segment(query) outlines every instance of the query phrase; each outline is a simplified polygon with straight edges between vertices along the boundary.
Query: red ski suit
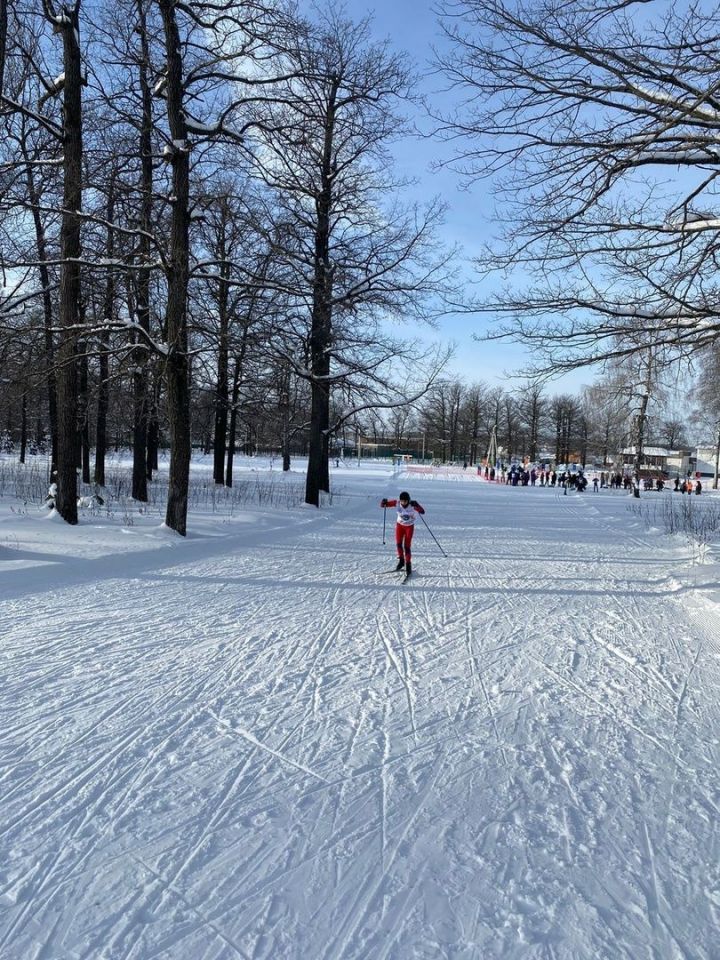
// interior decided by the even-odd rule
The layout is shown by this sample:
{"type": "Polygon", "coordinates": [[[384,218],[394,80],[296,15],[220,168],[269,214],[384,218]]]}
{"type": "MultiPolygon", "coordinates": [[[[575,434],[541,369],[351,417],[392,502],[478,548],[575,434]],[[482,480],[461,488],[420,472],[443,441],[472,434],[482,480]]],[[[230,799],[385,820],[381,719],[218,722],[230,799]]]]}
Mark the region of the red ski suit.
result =
{"type": "Polygon", "coordinates": [[[411,562],[411,543],[414,531],[414,525],[418,516],[425,513],[424,509],[416,500],[404,507],[397,499],[388,499],[384,505],[397,508],[397,520],[395,534],[397,552],[399,560],[404,558],[406,563],[411,562]]]}

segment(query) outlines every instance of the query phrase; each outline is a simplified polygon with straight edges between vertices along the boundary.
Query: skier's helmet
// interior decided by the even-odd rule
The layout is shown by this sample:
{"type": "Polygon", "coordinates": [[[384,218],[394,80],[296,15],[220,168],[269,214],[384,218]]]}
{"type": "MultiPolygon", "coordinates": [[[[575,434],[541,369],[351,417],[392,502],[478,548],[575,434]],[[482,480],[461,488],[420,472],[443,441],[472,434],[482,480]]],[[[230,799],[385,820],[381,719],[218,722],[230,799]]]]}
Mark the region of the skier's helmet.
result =
{"type": "Polygon", "coordinates": [[[402,503],[402,501],[409,502],[410,500],[410,496],[408,492],[404,491],[399,494],[399,498],[398,498],[402,503]]]}

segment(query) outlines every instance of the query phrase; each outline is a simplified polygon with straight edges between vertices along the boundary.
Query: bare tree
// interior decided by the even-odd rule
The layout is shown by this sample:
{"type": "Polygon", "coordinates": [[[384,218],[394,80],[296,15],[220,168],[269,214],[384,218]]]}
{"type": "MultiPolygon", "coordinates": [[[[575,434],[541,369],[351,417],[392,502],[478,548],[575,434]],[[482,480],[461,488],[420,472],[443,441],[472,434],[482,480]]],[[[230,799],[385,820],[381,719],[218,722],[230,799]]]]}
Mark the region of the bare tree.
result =
{"type": "Polygon", "coordinates": [[[133,498],[147,502],[147,481],[152,475],[153,465],[150,461],[149,438],[152,384],[148,382],[148,355],[147,340],[151,332],[151,310],[150,297],[152,244],[153,192],[154,175],[153,164],[153,118],[150,47],[147,22],[146,0],[136,0],[135,28],[138,39],[138,47],[134,57],[137,73],[141,111],[138,125],[139,183],[139,205],[140,209],[138,238],[136,284],[136,316],[141,335],[135,334],[136,344],[133,367],[133,498]]]}
{"type": "MultiPolygon", "coordinates": [[[[327,451],[332,433],[370,411],[415,402],[436,378],[445,358],[422,350],[416,338],[390,332],[392,320],[429,320],[446,278],[448,255],[436,252],[433,229],[442,214],[439,202],[418,210],[397,200],[403,184],[391,177],[387,143],[403,126],[401,105],[410,91],[405,60],[370,42],[367,28],[330,13],[310,27],[274,4],[132,0],[87,4],[42,0],[34,17],[20,18],[12,4],[0,6],[0,112],[3,128],[0,194],[2,266],[18,283],[0,291],[0,324],[11,339],[13,394],[7,413],[21,420],[23,444],[34,405],[32,391],[21,390],[23,368],[45,356],[48,381],[58,380],[35,420],[50,420],[58,483],[57,507],[68,522],[77,521],[77,465],[88,482],[92,426],[96,426],[95,483],[105,482],[105,451],[110,443],[133,446],[133,497],[144,500],[151,471],[151,407],[160,401],[168,419],[171,454],[167,526],[185,534],[193,404],[212,414],[198,434],[217,448],[216,479],[231,481],[235,435],[282,438],[284,464],[289,464],[291,438],[311,439],[310,501],[329,486],[327,451]],[[253,189],[263,196],[256,229],[244,182],[217,223],[211,223],[205,187],[220,180],[220,166],[262,169],[253,189]],[[167,388],[160,398],[157,370],[162,366],[167,388]],[[3,60],[6,21],[11,56],[3,60]],[[62,56],[50,31],[63,40],[62,56]]],[[[454,431],[461,438],[462,412],[456,404],[454,431]]]]}
{"type": "MultiPolygon", "coordinates": [[[[345,405],[346,415],[358,404],[374,402],[358,393],[361,381],[372,392],[389,386],[380,373],[404,352],[403,342],[381,332],[379,320],[384,316],[422,317],[431,298],[443,292],[447,257],[432,250],[433,229],[441,214],[440,204],[432,203],[424,212],[387,201],[400,193],[402,185],[391,178],[387,144],[404,124],[400,106],[409,95],[412,79],[403,57],[370,40],[367,20],[354,24],[339,14],[325,12],[315,25],[299,25],[296,43],[286,54],[288,81],[276,89],[272,120],[261,127],[264,181],[274,190],[275,216],[288,225],[288,241],[279,253],[288,267],[287,291],[300,321],[306,317],[308,362],[298,363],[296,350],[286,354],[298,375],[306,377],[312,387],[306,502],[318,506],[321,491],[329,490],[328,449],[330,432],[338,426],[330,421],[331,392],[340,387],[356,394],[356,400],[345,405]]],[[[415,340],[407,340],[408,366],[418,349],[415,340]]],[[[409,393],[395,390],[395,403],[408,402],[409,393]]]]}
{"type": "Polygon", "coordinates": [[[657,427],[653,432],[654,439],[661,445],[671,449],[676,449],[687,444],[687,423],[683,420],[670,417],[661,420],[657,427]]]}
{"type": "Polygon", "coordinates": [[[189,144],[184,105],[186,93],[180,34],[177,21],[177,7],[173,0],[157,0],[164,31],[167,80],[165,96],[171,144],[167,147],[167,157],[172,173],[172,201],[167,278],[167,300],[165,327],[168,349],[166,368],[171,456],[169,468],[168,498],[165,523],[171,529],[185,536],[191,450],[190,427],[190,406],[187,323],[187,297],[189,272],[190,176],[189,144]]]}
{"type": "Polygon", "coordinates": [[[527,448],[525,452],[531,462],[536,462],[538,458],[539,444],[545,413],[546,402],[543,393],[543,385],[536,382],[531,382],[520,389],[518,400],[518,407],[520,415],[527,431],[527,448]]]}
{"type": "Polygon", "coordinates": [[[484,425],[486,418],[489,401],[489,388],[483,384],[473,382],[465,390],[462,414],[463,431],[466,454],[467,458],[471,464],[479,461],[487,449],[489,440],[489,434],[484,425]]]}
{"type": "Polygon", "coordinates": [[[63,49],[62,112],[63,162],[63,192],[60,236],[61,258],[59,301],[59,339],[57,353],[57,485],[56,508],[66,522],[77,524],[77,437],[78,391],[76,361],[77,336],[81,326],[80,279],[83,142],[82,137],[82,58],[80,44],[80,0],[56,8],[53,0],[42,0],[45,16],[62,38],[63,49]]]}
{"type": "Polygon", "coordinates": [[[716,82],[720,50],[718,13],[690,5],[652,6],[603,0],[558,6],[550,0],[524,3],[500,0],[448,0],[442,5],[451,50],[441,63],[464,100],[443,127],[455,144],[455,164],[470,179],[492,178],[507,212],[504,240],[481,259],[484,268],[521,266],[533,276],[529,284],[512,283],[501,295],[479,307],[510,316],[497,335],[515,335],[538,350],[538,370],[555,372],[613,357],[628,356],[655,344],[663,363],[713,342],[720,336],[716,271],[718,240],[716,143],[720,121],[716,82]]]}
{"type": "Polygon", "coordinates": [[[251,103],[265,100],[264,88],[273,78],[266,76],[267,62],[272,56],[273,44],[281,39],[287,26],[281,12],[256,1],[238,4],[198,2],[191,5],[168,0],[155,0],[162,26],[164,67],[153,92],[164,99],[167,125],[164,154],[170,169],[171,190],[169,238],[165,264],[167,296],[164,324],[166,343],[165,367],[171,452],[166,524],[180,534],[185,535],[191,447],[188,306],[189,286],[192,272],[190,234],[192,207],[190,152],[195,147],[229,140],[241,146],[256,120],[243,119],[242,113],[251,103]]]}
{"type": "Polygon", "coordinates": [[[576,398],[568,394],[564,394],[553,397],[550,402],[550,414],[554,437],[555,461],[559,464],[566,464],[579,455],[578,431],[579,405],[576,398]]]}
{"type": "MultiPolygon", "coordinates": [[[[93,133],[95,140],[90,180],[95,192],[113,198],[114,222],[109,221],[106,209],[102,225],[113,234],[114,257],[106,261],[114,275],[113,291],[120,301],[111,326],[119,331],[118,310],[131,322],[124,325],[125,343],[116,342],[115,349],[121,351],[123,375],[131,379],[133,424],[130,442],[133,456],[132,497],[144,503],[148,498],[147,482],[151,479],[155,460],[151,452],[151,431],[158,376],[156,360],[167,357],[167,347],[160,320],[165,308],[165,293],[154,290],[155,303],[150,303],[153,279],[167,271],[166,249],[170,232],[168,214],[172,207],[167,198],[173,196],[168,174],[168,152],[162,152],[168,141],[168,126],[160,108],[155,108],[152,94],[161,70],[165,82],[164,35],[162,21],[155,0],[114,0],[94,8],[93,39],[96,48],[88,68],[94,97],[93,133]]],[[[106,343],[107,329],[97,333],[106,343]]]]}
{"type": "Polygon", "coordinates": [[[441,453],[439,458],[443,463],[454,460],[460,452],[467,457],[467,452],[464,445],[464,433],[461,422],[461,412],[467,399],[464,385],[458,380],[442,380],[431,389],[421,408],[421,426],[428,439],[428,446],[441,453]]]}
{"type": "MultiPolygon", "coordinates": [[[[270,333],[275,315],[282,310],[282,297],[273,288],[277,286],[273,273],[273,247],[257,228],[258,213],[253,204],[253,189],[245,172],[225,172],[207,183],[196,205],[202,212],[197,230],[197,243],[202,262],[195,269],[195,329],[203,344],[203,355],[207,355],[209,389],[213,392],[213,475],[216,483],[226,485],[233,472],[226,469],[226,457],[234,437],[238,411],[264,400],[268,418],[272,419],[275,412],[269,405],[267,378],[261,376],[252,381],[250,358],[259,358],[258,373],[264,364],[278,369],[277,357],[272,347],[270,333]],[[233,437],[229,441],[229,430],[232,425],[233,437]]],[[[288,401],[290,385],[284,370],[279,375],[285,386],[278,391],[272,386],[271,393],[288,401]]]]}
{"type": "MultiPolygon", "coordinates": [[[[107,420],[109,400],[110,366],[109,368],[110,346],[107,332],[100,323],[99,366],[99,378],[97,402],[96,437],[94,480],[97,486],[105,486],[105,460],[107,449],[107,420]]],[[[115,216],[117,171],[115,167],[111,172],[108,188],[106,214],[107,225],[105,254],[109,265],[114,261],[116,240],[113,224],[115,216]]],[[[106,273],[102,312],[103,319],[109,320],[109,327],[115,319],[116,281],[116,272],[111,266],[106,273]]]]}
{"type": "Polygon", "coordinates": [[[628,394],[624,382],[607,374],[595,384],[583,390],[581,402],[584,416],[588,423],[590,438],[594,448],[600,455],[603,465],[608,466],[615,461],[617,455],[623,446],[626,438],[628,414],[628,394]]]}

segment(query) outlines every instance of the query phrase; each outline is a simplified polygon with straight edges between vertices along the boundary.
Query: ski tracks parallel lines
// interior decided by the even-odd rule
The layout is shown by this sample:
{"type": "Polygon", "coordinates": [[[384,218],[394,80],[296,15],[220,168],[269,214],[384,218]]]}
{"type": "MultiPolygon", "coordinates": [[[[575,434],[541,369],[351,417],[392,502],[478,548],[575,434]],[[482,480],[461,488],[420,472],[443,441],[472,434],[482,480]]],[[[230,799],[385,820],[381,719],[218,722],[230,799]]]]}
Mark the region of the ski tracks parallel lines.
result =
{"type": "Polygon", "coordinates": [[[394,628],[389,613],[385,610],[382,611],[383,623],[379,631],[379,636],[384,647],[388,661],[394,669],[404,690],[408,709],[408,717],[414,741],[417,746],[418,739],[415,716],[415,695],[408,666],[406,654],[397,632],[394,628]],[[390,638],[392,638],[400,648],[401,663],[390,638]]]}
{"type": "Polygon", "coordinates": [[[401,848],[422,810],[441,772],[445,759],[444,748],[437,756],[414,806],[413,810],[396,840],[391,853],[379,871],[369,873],[353,898],[336,934],[332,936],[321,956],[326,960],[341,960],[350,944],[356,943],[356,934],[376,902],[379,894],[401,848]]]}
{"type": "MultiPolygon", "coordinates": [[[[149,889],[144,894],[142,907],[150,916],[158,912],[169,891],[173,891],[180,880],[191,868],[194,862],[201,852],[204,840],[211,835],[217,825],[225,817],[230,799],[241,783],[250,758],[246,757],[235,769],[230,771],[225,784],[220,791],[213,812],[206,822],[200,823],[200,828],[190,848],[181,855],[170,876],[162,878],[156,873],[149,889]]],[[[132,960],[133,953],[144,936],[144,927],[134,922],[133,914],[124,919],[119,928],[115,930],[110,943],[112,949],[121,949],[124,960],[132,960]]]]}

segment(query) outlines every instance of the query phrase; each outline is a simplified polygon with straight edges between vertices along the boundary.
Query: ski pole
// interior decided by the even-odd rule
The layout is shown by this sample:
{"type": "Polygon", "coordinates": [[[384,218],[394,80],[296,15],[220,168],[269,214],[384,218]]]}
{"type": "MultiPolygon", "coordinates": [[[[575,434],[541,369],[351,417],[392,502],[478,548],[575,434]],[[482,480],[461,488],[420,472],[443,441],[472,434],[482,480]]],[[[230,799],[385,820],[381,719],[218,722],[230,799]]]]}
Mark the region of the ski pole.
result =
{"type": "Polygon", "coordinates": [[[448,556],[433,533],[429,526],[422,515],[423,514],[419,514],[421,520],[422,520],[431,536],[439,548],[444,557],[448,556]]]}
{"type": "Polygon", "coordinates": [[[383,537],[382,542],[384,546],[386,543],[386,515],[387,507],[384,507],[383,520],[383,537]]]}

